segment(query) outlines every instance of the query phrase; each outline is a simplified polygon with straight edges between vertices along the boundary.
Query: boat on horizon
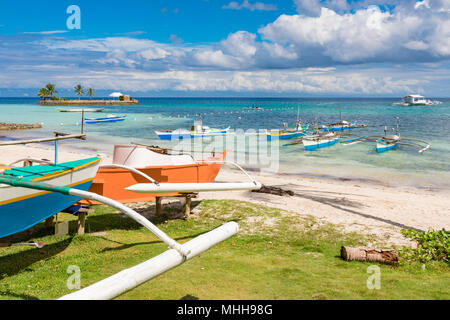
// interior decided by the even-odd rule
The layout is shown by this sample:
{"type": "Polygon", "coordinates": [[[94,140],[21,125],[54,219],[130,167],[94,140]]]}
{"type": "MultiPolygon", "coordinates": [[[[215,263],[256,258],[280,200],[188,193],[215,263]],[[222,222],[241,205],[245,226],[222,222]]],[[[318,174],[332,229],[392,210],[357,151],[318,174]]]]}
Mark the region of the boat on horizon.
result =
{"type": "Polygon", "coordinates": [[[424,96],[416,94],[411,94],[403,97],[401,102],[392,103],[394,104],[392,105],[412,106],[425,106],[441,104],[444,102],[439,101],[426,99],[424,96]]]}

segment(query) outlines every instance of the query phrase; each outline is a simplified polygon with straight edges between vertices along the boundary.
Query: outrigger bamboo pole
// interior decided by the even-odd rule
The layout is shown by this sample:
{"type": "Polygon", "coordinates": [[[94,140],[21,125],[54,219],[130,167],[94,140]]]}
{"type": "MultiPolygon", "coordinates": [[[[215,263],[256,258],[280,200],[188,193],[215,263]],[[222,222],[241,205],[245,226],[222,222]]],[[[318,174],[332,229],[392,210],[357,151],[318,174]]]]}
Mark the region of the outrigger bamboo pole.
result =
{"type": "Polygon", "coordinates": [[[85,198],[103,203],[114,207],[145,227],[157,237],[171,248],[158,256],[129,269],[124,270],[113,276],[103,280],[86,288],[60,298],[64,300],[94,300],[111,299],[177,266],[203,252],[222,241],[227,239],[235,234],[239,231],[239,227],[237,223],[231,222],[225,224],[184,244],[180,244],[174,240],[148,220],[133,210],[114,200],[89,192],[63,186],[58,186],[31,181],[26,181],[18,179],[13,179],[0,176],[0,183],[7,184],[13,186],[60,193],[85,198]]]}
{"type": "Polygon", "coordinates": [[[179,255],[181,254],[173,249],[168,250],[161,254],[151,259],[133,267],[122,271],[110,277],[100,281],[90,286],[73,293],[63,296],[58,300],[102,300],[111,299],[118,296],[123,293],[130,290],[147,281],[175,267],[207,250],[213,246],[223,241],[236,234],[240,230],[236,222],[229,222],[205,234],[199,236],[181,245],[183,250],[190,253],[186,256],[179,255]]]}

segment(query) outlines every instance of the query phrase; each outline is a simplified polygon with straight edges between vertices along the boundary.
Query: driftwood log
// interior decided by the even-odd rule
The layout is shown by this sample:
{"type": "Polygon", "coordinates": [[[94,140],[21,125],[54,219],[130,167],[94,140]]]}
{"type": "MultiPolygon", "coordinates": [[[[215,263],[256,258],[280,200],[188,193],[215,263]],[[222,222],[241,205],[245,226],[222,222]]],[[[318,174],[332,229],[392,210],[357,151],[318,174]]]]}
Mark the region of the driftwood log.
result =
{"type": "Polygon", "coordinates": [[[292,190],[286,190],[278,187],[268,186],[263,185],[259,190],[252,190],[252,192],[272,194],[282,196],[288,195],[293,197],[294,193],[292,190]]]}
{"type": "Polygon", "coordinates": [[[347,261],[351,261],[353,260],[357,261],[370,262],[376,262],[388,264],[398,264],[398,254],[395,250],[391,249],[381,249],[359,248],[355,248],[343,246],[341,248],[341,258],[347,261]]]}

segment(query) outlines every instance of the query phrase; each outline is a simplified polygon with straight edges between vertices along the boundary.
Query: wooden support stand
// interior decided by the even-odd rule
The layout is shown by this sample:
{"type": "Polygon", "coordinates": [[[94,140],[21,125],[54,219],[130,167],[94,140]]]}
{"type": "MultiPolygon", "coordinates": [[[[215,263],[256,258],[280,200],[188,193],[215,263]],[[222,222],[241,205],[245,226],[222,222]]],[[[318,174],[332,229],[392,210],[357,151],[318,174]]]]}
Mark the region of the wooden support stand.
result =
{"type": "MultiPolygon", "coordinates": [[[[191,208],[192,198],[196,198],[198,195],[198,193],[187,193],[180,195],[174,197],[180,197],[185,198],[185,202],[184,209],[185,219],[189,218],[191,214],[191,208]]],[[[156,197],[155,201],[156,207],[156,215],[161,215],[162,211],[162,198],[164,197],[156,197]]]]}
{"type": "Polygon", "coordinates": [[[78,235],[84,235],[85,233],[85,225],[86,217],[88,213],[92,213],[94,210],[88,207],[82,207],[79,211],[78,213],[77,230],[78,235]]]}

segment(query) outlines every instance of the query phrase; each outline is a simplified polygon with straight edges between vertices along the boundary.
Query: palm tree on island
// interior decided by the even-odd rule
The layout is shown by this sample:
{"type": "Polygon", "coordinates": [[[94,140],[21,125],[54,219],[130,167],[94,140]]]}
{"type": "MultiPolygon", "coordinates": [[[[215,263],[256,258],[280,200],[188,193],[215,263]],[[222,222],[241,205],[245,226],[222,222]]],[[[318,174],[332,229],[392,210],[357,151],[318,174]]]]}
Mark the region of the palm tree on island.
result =
{"type": "Polygon", "coordinates": [[[96,95],[95,94],[94,90],[93,88],[89,88],[87,92],[87,94],[90,98],[91,100],[92,96],[96,95]]]}
{"type": "Polygon", "coordinates": [[[53,84],[49,83],[46,85],[47,86],[40,89],[37,95],[42,99],[45,100],[49,97],[52,98],[54,93],[55,94],[59,92],[54,88],[57,87],[53,84]]]}
{"type": "Polygon", "coordinates": [[[42,99],[40,100],[46,100],[49,95],[48,90],[45,88],[41,88],[37,95],[42,99]]]}
{"type": "Polygon", "coordinates": [[[59,92],[54,88],[57,87],[53,84],[49,83],[46,85],[46,89],[51,98],[54,95],[52,94],[56,94],[59,92]]]}
{"type": "Polygon", "coordinates": [[[84,93],[84,89],[79,83],[78,85],[74,87],[75,91],[75,92],[79,97],[79,101],[81,98],[81,97],[84,93]]]}

